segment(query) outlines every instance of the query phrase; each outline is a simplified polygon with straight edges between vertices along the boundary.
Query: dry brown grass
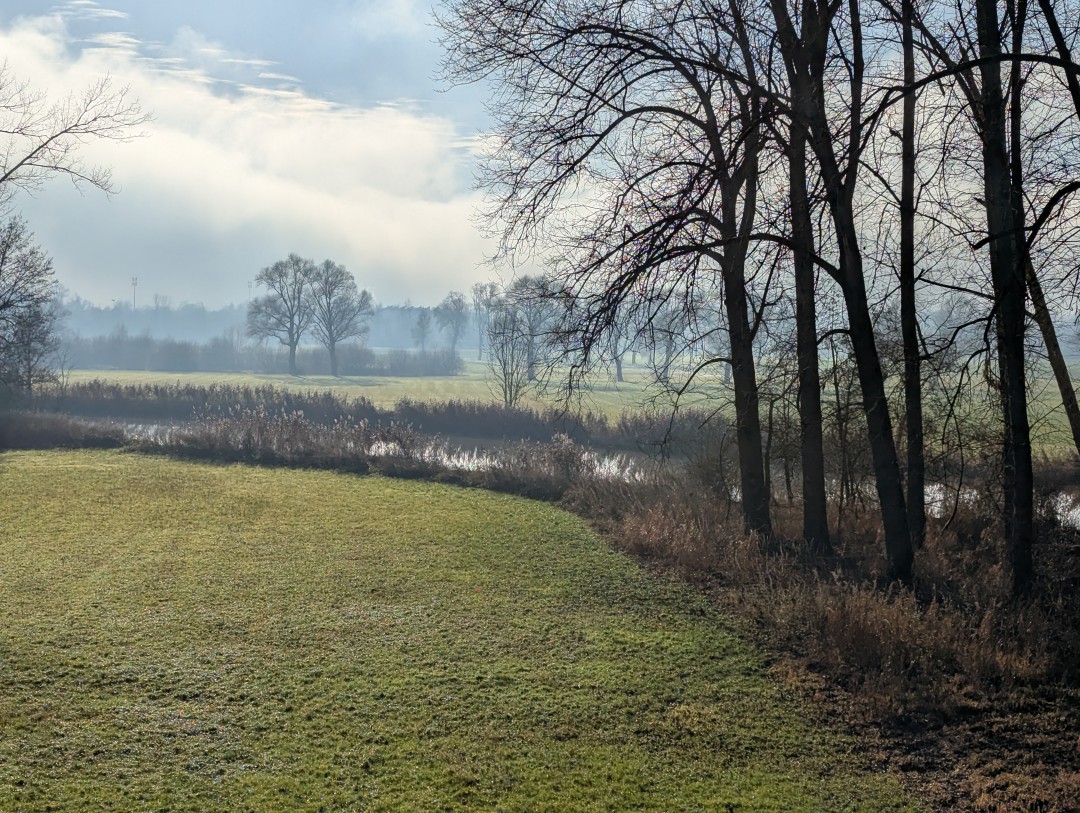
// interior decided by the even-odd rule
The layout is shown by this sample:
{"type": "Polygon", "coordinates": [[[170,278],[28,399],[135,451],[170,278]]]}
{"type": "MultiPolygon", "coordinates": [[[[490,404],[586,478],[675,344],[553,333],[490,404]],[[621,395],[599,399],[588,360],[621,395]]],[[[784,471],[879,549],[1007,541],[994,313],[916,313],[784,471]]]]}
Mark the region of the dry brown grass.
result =
{"type": "MultiPolygon", "coordinates": [[[[798,542],[747,536],[727,503],[687,479],[647,487],[594,483],[577,486],[566,504],[590,515],[614,545],[706,586],[717,601],[755,624],[774,644],[780,676],[819,697],[868,737],[881,739],[882,761],[909,766],[911,780],[939,810],[1075,811],[1080,794],[1080,714],[1076,710],[1080,680],[1080,612],[1075,587],[1080,571],[1078,533],[1063,527],[1044,509],[1041,529],[1039,586],[1031,598],[1019,602],[1008,599],[996,523],[977,502],[958,514],[950,526],[932,524],[925,548],[919,551],[917,582],[914,591],[883,585],[878,524],[870,513],[849,524],[834,557],[814,557],[798,542]]],[[[781,507],[776,524],[781,533],[798,527],[798,512],[781,507]]]]}

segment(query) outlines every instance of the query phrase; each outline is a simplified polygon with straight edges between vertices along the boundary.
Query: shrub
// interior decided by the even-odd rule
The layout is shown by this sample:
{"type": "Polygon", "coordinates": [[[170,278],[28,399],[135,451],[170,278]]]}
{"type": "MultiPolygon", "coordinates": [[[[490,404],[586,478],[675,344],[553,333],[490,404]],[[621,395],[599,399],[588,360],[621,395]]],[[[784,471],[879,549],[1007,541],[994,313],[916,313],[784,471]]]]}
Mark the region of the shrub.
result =
{"type": "Polygon", "coordinates": [[[80,421],[63,415],[36,413],[9,412],[0,414],[0,450],[21,450],[59,448],[118,448],[124,444],[125,440],[123,429],[113,423],[80,421]]]}

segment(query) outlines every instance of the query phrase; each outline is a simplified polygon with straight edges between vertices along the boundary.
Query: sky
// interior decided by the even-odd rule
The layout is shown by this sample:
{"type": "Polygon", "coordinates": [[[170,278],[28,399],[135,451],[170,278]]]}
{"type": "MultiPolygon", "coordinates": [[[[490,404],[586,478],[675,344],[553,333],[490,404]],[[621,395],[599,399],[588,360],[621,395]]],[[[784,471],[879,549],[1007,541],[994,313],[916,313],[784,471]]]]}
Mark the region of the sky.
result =
{"type": "Polygon", "coordinates": [[[32,196],[20,194],[13,203],[53,261],[58,281],[74,294],[106,306],[116,300],[148,305],[156,295],[174,304],[201,302],[211,307],[246,301],[257,271],[290,253],[342,263],[382,303],[436,304],[451,290],[463,290],[495,275],[483,261],[492,249],[475,227],[480,195],[473,187],[473,168],[478,142],[486,126],[483,87],[448,88],[436,79],[441,56],[429,2],[422,0],[278,0],[274,2],[203,0],[73,0],[59,4],[15,0],[0,9],[0,47],[10,74],[59,100],[107,74],[117,87],[127,86],[153,120],[142,128],[144,136],[125,143],[96,142],[85,146],[87,162],[111,167],[118,195],[75,189],[69,181],[55,180],[32,196]]]}

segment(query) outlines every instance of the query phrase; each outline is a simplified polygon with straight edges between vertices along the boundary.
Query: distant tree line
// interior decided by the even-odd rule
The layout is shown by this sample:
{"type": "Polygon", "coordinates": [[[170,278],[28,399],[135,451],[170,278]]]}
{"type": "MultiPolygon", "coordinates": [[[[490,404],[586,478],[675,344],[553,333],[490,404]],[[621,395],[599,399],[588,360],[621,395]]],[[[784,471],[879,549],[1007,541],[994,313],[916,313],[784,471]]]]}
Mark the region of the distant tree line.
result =
{"type": "MultiPolygon", "coordinates": [[[[106,336],[87,337],[71,336],[63,341],[64,358],[71,369],[113,369],[168,372],[251,372],[273,374],[288,374],[290,358],[286,348],[248,341],[238,327],[206,342],[196,342],[153,337],[146,333],[133,335],[121,327],[106,336]]],[[[402,376],[455,375],[461,371],[462,362],[458,355],[442,348],[421,353],[401,349],[373,350],[352,341],[336,348],[339,375],[379,375],[402,376]]],[[[296,373],[311,375],[334,375],[326,350],[302,345],[292,359],[296,373]]]]}
{"type": "Polygon", "coordinates": [[[146,334],[155,337],[202,343],[243,325],[246,318],[247,304],[234,304],[211,309],[200,303],[174,303],[169,296],[153,294],[147,302],[134,309],[130,300],[117,300],[108,305],[99,305],[61,288],[59,294],[60,303],[65,313],[64,330],[70,334],[85,337],[105,336],[120,328],[133,335],[146,334]]]}

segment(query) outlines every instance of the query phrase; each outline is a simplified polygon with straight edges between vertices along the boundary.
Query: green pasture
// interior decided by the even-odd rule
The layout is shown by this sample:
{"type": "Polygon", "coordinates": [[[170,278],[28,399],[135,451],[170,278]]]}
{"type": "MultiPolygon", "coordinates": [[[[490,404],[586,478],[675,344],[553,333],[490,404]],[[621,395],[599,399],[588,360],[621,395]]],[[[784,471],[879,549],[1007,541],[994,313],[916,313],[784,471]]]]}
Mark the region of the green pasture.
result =
{"type": "Polygon", "coordinates": [[[877,811],[914,809],[891,776],[867,771],[848,740],[822,726],[813,712],[770,680],[759,656],[696,590],[649,574],[600,542],[578,519],[547,505],[492,493],[372,477],[184,463],[120,452],[45,452],[0,455],[0,809],[7,811],[213,811],[676,810],[877,811]]]}
{"type": "MultiPolygon", "coordinates": [[[[128,385],[147,384],[209,386],[213,384],[253,387],[267,385],[301,391],[330,391],[349,397],[364,396],[381,408],[390,408],[403,398],[431,403],[461,400],[488,402],[496,401],[490,385],[491,374],[485,364],[467,362],[463,373],[456,376],[401,377],[387,376],[292,376],[285,374],[229,373],[180,373],[115,370],[72,370],[67,379],[73,383],[97,380],[128,385]]],[[[601,375],[594,376],[587,387],[577,394],[571,404],[572,408],[603,414],[615,420],[625,411],[633,412],[645,408],[670,408],[670,396],[660,391],[647,368],[626,366],[625,382],[618,383],[609,377],[601,375]]],[[[525,405],[540,409],[564,405],[560,381],[552,381],[545,393],[533,394],[523,400],[525,405]]],[[[695,396],[686,396],[684,405],[694,404],[695,396]]]]}
{"type": "MultiPolygon", "coordinates": [[[[71,372],[69,379],[72,383],[99,380],[124,384],[174,384],[204,386],[223,384],[238,386],[257,386],[266,385],[302,391],[330,391],[350,397],[364,396],[381,408],[390,408],[403,398],[426,402],[444,402],[455,399],[488,402],[496,400],[489,383],[490,373],[484,365],[470,362],[460,376],[401,377],[387,376],[292,376],[284,374],[228,373],[175,373],[111,370],[77,370],[71,372]]],[[[600,378],[582,395],[581,406],[617,419],[621,411],[639,409],[652,395],[644,370],[634,370],[627,382],[620,384],[600,378]]],[[[556,404],[560,395],[554,385],[547,396],[535,396],[525,400],[526,405],[542,408],[556,404]]]]}
{"type": "Polygon", "coordinates": [[[99,380],[129,385],[152,384],[206,386],[217,384],[254,387],[267,385],[301,391],[330,391],[349,397],[365,396],[381,407],[391,407],[404,396],[420,401],[439,402],[453,399],[491,401],[492,395],[481,367],[477,365],[458,376],[402,377],[365,376],[345,377],[216,372],[196,373],[180,373],[116,370],[73,370],[68,378],[73,383],[99,380]]]}

